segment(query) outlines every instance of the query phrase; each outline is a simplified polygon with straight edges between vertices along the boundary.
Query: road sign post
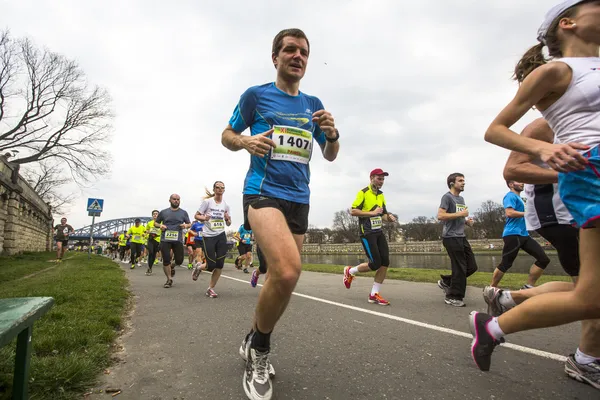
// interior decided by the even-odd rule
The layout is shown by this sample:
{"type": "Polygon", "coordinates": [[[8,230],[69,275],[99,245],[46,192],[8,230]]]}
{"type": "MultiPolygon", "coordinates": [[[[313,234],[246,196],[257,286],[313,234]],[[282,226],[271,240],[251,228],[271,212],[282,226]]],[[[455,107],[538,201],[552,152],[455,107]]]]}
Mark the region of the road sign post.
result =
{"type": "Polygon", "coordinates": [[[92,221],[90,229],[90,239],[88,249],[88,259],[91,258],[91,255],[93,243],[93,230],[96,216],[100,216],[103,209],[103,204],[104,200],[95,198],[88,198],[87,209],[89,216],[92,216],[92,221]]]}

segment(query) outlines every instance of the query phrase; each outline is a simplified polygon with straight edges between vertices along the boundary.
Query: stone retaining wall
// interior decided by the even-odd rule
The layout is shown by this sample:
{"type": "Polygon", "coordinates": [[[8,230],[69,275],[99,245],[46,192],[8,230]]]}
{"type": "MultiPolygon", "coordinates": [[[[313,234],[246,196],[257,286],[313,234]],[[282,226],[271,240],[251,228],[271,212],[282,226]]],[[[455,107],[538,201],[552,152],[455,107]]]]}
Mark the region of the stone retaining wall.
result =
{"type": "Polygon", "coordinates": [[[9,163],[4,156],[0,156],[0,254],[12,255],[26,251],[49,251],[52,247],[52,226],[53,220],[50,206],[44,202],[28,183],[18,174],[18,166],[9,163]]]}

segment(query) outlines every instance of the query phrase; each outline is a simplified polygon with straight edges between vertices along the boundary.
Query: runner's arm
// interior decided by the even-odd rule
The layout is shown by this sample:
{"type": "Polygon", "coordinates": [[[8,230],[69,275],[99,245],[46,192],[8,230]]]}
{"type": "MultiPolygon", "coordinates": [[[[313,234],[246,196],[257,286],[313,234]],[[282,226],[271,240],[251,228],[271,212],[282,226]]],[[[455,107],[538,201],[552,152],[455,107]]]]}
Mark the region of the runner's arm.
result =
{"type": "MultiPolygon", "coordinates": [[[[532,184],[543,184],[556,183],[558,180],[558,173],[552,169],[540,167],[532,162],[536,157],[514,151],[512,151],[507,160],[503,173],[505,180],[512,180],[532,184]]],[[[554,134],[548,124],[543,118],[539,118],[525,127],[521,134],[523,136],[552,143],[554,134]]]]}
{"type": "Polygon", "coordinates": [[[520,218],[524,217],[525,213],[523,212],[516,211],[514,208],[510,207],[505,209],[505,213],[506,217],[511,218],[520,218]]]}
{"type": "Polygon", "coordinates": [[[324,145],[320,145],[322,152],[323,156],[326,160],[331,162],[335,160],[339,151],[339,141],[334,142],[332,143],[327,141],[324,145]]]}
{"type": "Polygon", "coordinates": [[[210,216],[203,214],[198,211],[197,211],[194,218],[199,221],[205,222],[209,220],[210,220],[210,216]]]}
{"type": "Polygon", "coordinates": [[[587,149],[588,147],[577,143],[563,144],[553,144],[520,135],[509,129],[532,108],[542,101],[551,93],[561,93],[565,91],[571,79],[572,72],[569,66],[564,63],[557,62],[544,65],[532,71],[522,83],[513,99],[497,116],[486,131],[484,139],[489,142],[505,148],[538,157],[547,162],[551,168],[558,170],[571,171],[585,168],[587,161],[576,149],[587,149]]]}
{"type": "Polygon", "coordinates": [[[437,219],[441,221],[453,220],[455,219],[464,218],[465,216],[464,214],[460,213],[448,213],[446,209],[440,208],[438,210],[437,219]]]}
{"type": "Polygon", "coordinates": [[[372,211],[364,211],[357,209],[351,209],[350,213],[352,216],[363,217],[370,217],[378,215],[376,214],[372,211]]]}

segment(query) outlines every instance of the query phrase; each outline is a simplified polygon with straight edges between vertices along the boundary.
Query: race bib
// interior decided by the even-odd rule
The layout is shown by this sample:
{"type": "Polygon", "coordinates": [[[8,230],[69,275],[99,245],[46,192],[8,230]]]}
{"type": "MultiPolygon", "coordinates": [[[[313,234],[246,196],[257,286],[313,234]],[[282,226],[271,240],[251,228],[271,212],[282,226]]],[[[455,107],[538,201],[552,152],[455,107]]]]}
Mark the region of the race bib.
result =
{"type": "Polygon", "coordinates": [[[216,231],[221,231],[225,229],[225,223],[223,219],[212,219],[208,222],[210,222],[210,226],[211,230],[216,231]]]}
{"type": "Polygon", "coordinates": [[[179,239],[179,231],[171,230],[166,230],[164,236],[164,240],[167,241],[178,241],[179,239]]]}
{"type": "Polygon", "coordinates": [[[377,230],[382,228],[382,217],[380,216],[375,216],[377,217],[372,217],[370,218],[371,228],[373,230],[377,230]]]}
{"type": "Polygon", "coordinates": [[[158,228],[151,228],[150,230],[150,234],[159,235],[160,233],[160,229],[158,228]]]}
{"type": "Polygon", "coordinates": [[[277,147],[271,150],[271,159],[276,160],[282,160],[307,164],[309,162],[312,150],[312,142],[313,140],[312,133],[303,129],[285,126],[279,126],[275,125],[273,128],[272,140],[276,143],[277,147]]]}
{"type": "Polygon", "coordinates": [[[457,214],[459,212],[461,212],[469,209],[468,208],[466,205],[460,204],[456,204],[456,210],[457,214]]]}
{"type": "Polygon", "coordinates": [[[141,236],[137,235],[134,235],[133,238],[134,241],[139,241],[141,240],[141,236]]]}

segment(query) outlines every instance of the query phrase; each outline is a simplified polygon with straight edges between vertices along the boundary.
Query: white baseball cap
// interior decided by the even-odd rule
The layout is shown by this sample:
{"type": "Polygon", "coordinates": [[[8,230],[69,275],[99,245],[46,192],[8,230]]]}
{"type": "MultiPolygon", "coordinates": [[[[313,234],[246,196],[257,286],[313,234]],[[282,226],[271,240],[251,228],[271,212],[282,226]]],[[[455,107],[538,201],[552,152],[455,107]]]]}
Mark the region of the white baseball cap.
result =
{"type": "Polygon", "coordinates": [[[567,0],[555,6],[549,10],[545,16],[544,20],[538,30],[538,41],[539,41],[545,44],[545,39],[551,24],[555,19],[565,11],[570,8],[587,0],[567,0]]]}

